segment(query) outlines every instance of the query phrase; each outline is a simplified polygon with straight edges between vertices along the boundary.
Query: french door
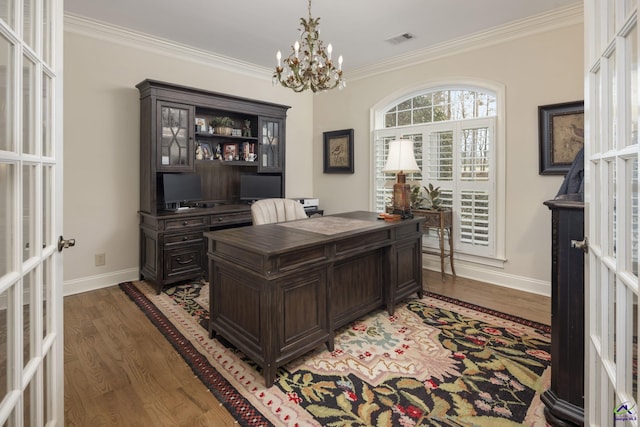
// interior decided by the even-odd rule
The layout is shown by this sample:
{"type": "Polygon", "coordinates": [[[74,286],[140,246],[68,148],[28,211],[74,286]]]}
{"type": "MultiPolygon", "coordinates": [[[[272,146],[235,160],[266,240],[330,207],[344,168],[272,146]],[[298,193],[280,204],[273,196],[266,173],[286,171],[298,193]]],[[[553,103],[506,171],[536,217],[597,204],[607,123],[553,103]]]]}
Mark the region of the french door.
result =
{"type": "Polygon", "coordinates": [[[638,266],[638,158],[639,86],[638,63],[639,53],[638,0],[585,0],[585,119],[586,234],[589,240],[586,277],[586,345],[585,424],[596,426],[638,426],[638,385],[638,295],[639,289],[638,266]]]}
{"type": "Polygon", "coordinates": [[[64,425],[62,291],[62,265],[57,242],[62,228],[62,76],[62,38],[63,0],[2,0],[0,4],[0,424],[4,426],[64,425]]]}

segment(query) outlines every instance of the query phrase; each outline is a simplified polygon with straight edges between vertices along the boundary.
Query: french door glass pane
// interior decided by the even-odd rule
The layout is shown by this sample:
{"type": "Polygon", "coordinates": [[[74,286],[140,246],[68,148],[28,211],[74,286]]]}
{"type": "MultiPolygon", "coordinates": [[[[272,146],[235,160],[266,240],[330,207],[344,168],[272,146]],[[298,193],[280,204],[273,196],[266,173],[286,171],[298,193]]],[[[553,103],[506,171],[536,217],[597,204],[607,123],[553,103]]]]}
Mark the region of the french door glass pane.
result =
{"type": "Polygon", "coordinates": [[[616,335],[617,330],[616,325],[617,313],[616,290],[616,277],[615,272],[608,270],[607,271],[608,278],[606,283],[607,291],[607,299],[608,303],[607,318],[608,327],[606,333],[607,335],[603,337],[607,340],[603,344],[607,346],[603,355],[603,356],[615,365],[617,362],[617,358],[615,353],[617,336],[616,335]]]}
{"type": "Polygon", "coordinates": [[[42,318],[43,331],[42,338],[44,339],[49,331],[51,330],[51,316],[53,312],[52,310],[53,280],[54,280],[52,266],[51,258],[47,258],[43,264],[42,272],[43,276],[42,291],[42,312],[43,320],[42,318]]]}
{"type": "Polygon", "coordinates": [[[618,118],[617,86],[617,75],[615,50],[607,60],[609,65],[609,79],[608,96],[610,116],[610,128],[607,142],[607,146],[610,150],[616,147],[616,143],[618,118]]]}
{"type": "Polygon", "coordinates": [[[10,369],[8,362],[9,346],[8,333],[9,335],[8,307],[11,307],[12,302],[10,298],[11,291],[8,290],[0,294],[0,372],[0,402],[4,399],[7,394],[10,369]]]}
{"type": "Polygon", "coordinates": [[[639,111],[638,106],[639,99],[638,86],[638,44],[637,40],[638,36],[637,29],[635,25],[626,37],[626,48],[628,75],[629,81],[627,85],[629,88],[629,103],[627,108],[630,110],[628,115],[629,119],[629,137],[625,139],[626,145],[634,145],[638,143],[638,115],[639,111]]]}
{"type": "Polygon", "coordinates": [[[52,19],[51,0],[43,0],[42,3],[42,57],[45,63],[51,65],[52,54],[51,43],[53,38],[52,33],[52,19]]]}
{"type": "Polygon", "coordinates": [[[53,234],[52,214],[53,204],[52,202],[53,198],[53,167],[49,165],[44,165],[42,170],[43,182],[42,192],[43,198],[42,204],[43,208],[43,233],[42,238],[43,240],[42,247],[45,248],[55,242],[55,238],[53,234]]]}
{"type": "Polygon", "coordinates": [[[36,233],[35,220],[36,214],[35,209],[36,203],[35,199],[36,173],[36,166],[27,164],[23,166],[23,198],[22,202],[23,212],[23,240],[22,244],[23,250],[23,261],[35,256],[37,252],[35,237],[36,233]]]}
{"type": "Polygon", "coordinates": [[[33,314],[35,309],[32,304],[32,300],[34,297],[34,293],[36,281],[35,269],[31,271],[23,277],[23,299],[22,303],[23,315],[23,364],[25,367],[34,355],[34,333],[35,323],[33,318],[33,314]]]}
{"type": "Polygon", "coordinates": [[[14,130],[13,120],[14,114],[14,110],[10,107],[14,104],[13,99],[14,75],[13,71],[14,67],[14,46],[0,33],[0,150],[11,151],[15,151],[14,130]]]}
{"type": "Polygon", "coordinates": [[[23,41],[33,49],[35,48],[35,28],[36,30],[35,10],[36,6],[35,1],[29,0],[23,0],[23,41]]]}
{"type": "Polygon", "coordinates": [[[626,160],[627,191],[628,209],[627,215],[628,223],[630,228],[629,233],[629,238],[624,240],[627,246],[625,249],[626,257],[626,262],[625,269],[638,277],[638,258],[639,254],[638,235],[638,223],[639,219],[638,214],[639,207],[638,198],[638,159],[626,160]]]}
{"type": "MultiPolygon", "coordinates": [[[[630,298],[628,298],[628,308],[630,311],[632,320],[631,327],[631,339],[628,345],[630,356],[627,361],[626,366],[628,367],[633,366],[637,366],[638,356],[638,350],[637,345],[638,341],[638,310],[637,312],[638,299],[637,295],[631,289],[627,288],[630,298]]],[[[638,385],[635,377],[637,374],[636,369],[626,369],[627,377],[627,392],[632,396],[637,399],[638,385]]]]}
{"type": "Polygon", "coordinates": [[[14,11],[15,9],[15,0],[2,0],[0,3],[0,19],[4,20],[12,29],[15,29],[14,11]]]}
{"type": "Polygon", "coordinates": [[[53,109],[52,100],[52,89],[53,81],[48,75],[43,73],[42,84],[42,93],[43,97],[42,102],[42,156],[49,157],[53,156],[52,147],[52,113],[53,109]]]}
{"type": "Polygon", "coordinates": [[[25,55],[23,58],[23,124],[22,128],[23,132],[23,153],[30,154],[36,154],[35,134],[34,129],[35,117],[36,73],[35,71],[36,67],[34,62],[25,55]]]}
{"type": "Polygon", "coordinates": [[[603,137],[602,132],[602,128],[600,124],[600,118],[602,114],[601,96],[602,76],[601,68],[599,67],[594,73],[592,78],[593,86],[591,107],[592,109],[592,116],[595,118],[588,123],[591,127],[591,132],[593,136],[592,140],[592,152],[601,152],[602,143],[603,137]]]}
{"type": "Polygon", "coordinates": [[[607,231],[608,245],[606,254],[615,258],[616,254],[616,247],[615,243],[616,237],[616,182],[616,175],[615,163],[611,161],[607,161],[608,181],[608,194],[606,195],[609,199],[607,205],[608,206],[607,213],[607,231]]]}
{"type": "Polygon", "coordinates": [[[14,235],[13,231],[15,226],[14,210],[15,206],[13,202],[16,195],[14,191],[16,179],[16,168],[14,164],[0,164],[0,249],[0,278],[14,270],[14,235]]]}

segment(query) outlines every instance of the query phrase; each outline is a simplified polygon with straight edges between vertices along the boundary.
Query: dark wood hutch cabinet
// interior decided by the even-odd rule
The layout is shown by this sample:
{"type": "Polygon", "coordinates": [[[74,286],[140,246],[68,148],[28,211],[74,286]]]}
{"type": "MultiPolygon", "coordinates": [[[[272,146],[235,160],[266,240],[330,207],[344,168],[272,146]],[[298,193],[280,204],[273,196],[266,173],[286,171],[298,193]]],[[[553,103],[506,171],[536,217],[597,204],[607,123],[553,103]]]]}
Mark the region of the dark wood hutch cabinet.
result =
{"type": "Polygon", "coordinates": [[[140,277],[155,283],[158,294],[165,285],[204,277],[207,268],[206,245],[202,232],[251,224],[250,205],[240,202],[240,183],[242,175],[281,176],[281,193],[284,197],[286,113],[288,106],[243,98],[147,79],[137,85],[140,95],[140,277]],[[163,175],[193,172],[201,177],[203,199],[184,210],[168,209],[163,197],[163,175]],[[229,117],[233,123],[231,135],[211,132],[208,125],[216,117],[229,117]],[[196,157],[197,147],[205,155],[196,157]],[[231,156],[225,158],[225,148],[231,156]]]}

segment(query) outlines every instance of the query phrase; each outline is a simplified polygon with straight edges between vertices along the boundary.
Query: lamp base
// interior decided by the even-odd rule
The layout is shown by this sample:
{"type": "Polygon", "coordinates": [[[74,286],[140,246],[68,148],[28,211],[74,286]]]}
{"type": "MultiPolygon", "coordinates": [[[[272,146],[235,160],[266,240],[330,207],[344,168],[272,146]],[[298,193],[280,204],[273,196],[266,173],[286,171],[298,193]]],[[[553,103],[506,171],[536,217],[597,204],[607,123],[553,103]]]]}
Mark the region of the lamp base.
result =
{"type": "Polygon", "coordinates": [[[401,215],[401,219],[413,218],[413,214],[411,212],[411,202],[410,204],[411,192],[410,187],[408,183],[406,183],[406,175],[401,172],[397,174],[397,181],[394,185],[393,190],[393,213],[401,215]]]}

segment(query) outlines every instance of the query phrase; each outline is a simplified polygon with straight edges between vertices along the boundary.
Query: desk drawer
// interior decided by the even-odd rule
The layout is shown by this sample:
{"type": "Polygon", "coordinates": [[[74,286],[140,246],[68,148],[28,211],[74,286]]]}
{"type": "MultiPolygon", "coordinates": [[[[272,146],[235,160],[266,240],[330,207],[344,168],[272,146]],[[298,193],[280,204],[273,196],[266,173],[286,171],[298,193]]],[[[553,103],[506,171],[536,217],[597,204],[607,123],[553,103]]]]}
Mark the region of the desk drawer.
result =
{"type": "Polygon", "coordinates": [[[170,249],[165,249],[164,254],[164,261],[165,265],[164,274],[164,280],[170,280],[176,278],[184,278],[195,277],[203,272],[202,261],[204,249],[201,242],[196,244],[184,245],[177,246],[170,249]]]}
{"type": "Polygon", "coordinates": [[[168,249],[173,246],[185,244],[192,244],[196,243],[201,244],[203,241],[203,236],[202,232],[190,232],[192,233],[176,234],[169,234],[165,235],[164,243],[167,248],[168,249]]]}
{"type": "Polygon", "coordinates": [[[207,216],[199,216],[197,217],[192,217],[179,219],[165,220],[165,230],[168,231],[194,227],[205,227],[207,216]]]}
{"type": "Polygon", "coordinates": [[[214,214],[210,216],[210,227],[213,228],[222,227],[231,224],[235,224],[246,223],[247,225],[251,225],[252,219],[250,211],[245,212],[230,213],[220,214],[214,214]]]}

